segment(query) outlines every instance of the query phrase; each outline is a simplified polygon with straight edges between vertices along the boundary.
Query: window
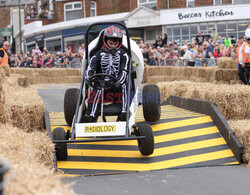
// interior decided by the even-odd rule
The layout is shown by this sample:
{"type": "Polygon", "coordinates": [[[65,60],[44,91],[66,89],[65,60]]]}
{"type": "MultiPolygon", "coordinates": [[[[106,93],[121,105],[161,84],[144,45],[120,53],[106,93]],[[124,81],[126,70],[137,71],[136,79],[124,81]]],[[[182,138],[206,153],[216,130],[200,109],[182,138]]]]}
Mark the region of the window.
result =
{"type": "Polygon", "coordinates": [[[186,0],[186,7],[195,7],[195,0],[186,0]]]}
{"type": "Polygon", "coordinates": [[[82,18],[82,3],[80,2],[72,2],[70,3],[64,4],[64,20],[67,21],[73,20],[76,19],[82,18]]]}
{"type": "Polygon", "coordinates": [[[181,34],[180,30],[181,32],[181,27],[180,26],[176,26],[174,27],[173,28],[173,36],[174,34],[173,39],[174,41],[178,43],[176,44],[180,44],[181,42],[181,36],[180,32],[181,34]]]}
{"type": "Polygon", "coordinates": [[[146,41],[150,41],[154,40],[155,42],[156,36],[156,31],[154,30],[147,30],[146,33],[146,41]]]}
{"type": "Polygon", "coordinates": [[[58,39],[54,40],[46,41],[46,46],[47,50],[51,52],[54,51],[61,51],[61,39],[58,39]]]}
{"type": "Polygon", "coordinates": [[[49,10],[51,10],[51,12],[54,8],[53,4],[53,0],[49,0],[49,10]]]}
{"type": "Polygon", "coordinates": [[[213,0],[213,4],[216,5],[222,5],[222,0],[213,0]]]}
{"type": "Polygon", "coordinates": [[[157,7],[157,0],[138,0],[138,5],[140,6],[144,6],[150,8],[156,9],[157,7]]]}
{"type": "Polygon", "coordinates": [[[222,39],[224,39],[226,35],[226,31],[227,27],[226,23],[218,23],[217,26],[217,32],[220,36],[221,34],[222,39]]]}
{"type": "Polygon", "coordinates": [[[200,30],[202,34],[207,34],[207,24],[200,24],[200,30]]]}
{"type": "Polygon", "coordinates": [[[91,18],[92,17],[96,16],[96,2],[95,1],[91,1],[90,14],[91,18]]]}
{"type": "Polygon", "coordinates": [[[245,4],[250,3],[249,0],[232,0],[232,4],[245,4]]]}
{"type": "Polygon", "coordinates": [[[189,26],[182,26],[182,43],[181,41],[182,45],[183,45],[185,41],[189,41],[190,37],[189,36],[190,32],[189,31],[189,26]]]}

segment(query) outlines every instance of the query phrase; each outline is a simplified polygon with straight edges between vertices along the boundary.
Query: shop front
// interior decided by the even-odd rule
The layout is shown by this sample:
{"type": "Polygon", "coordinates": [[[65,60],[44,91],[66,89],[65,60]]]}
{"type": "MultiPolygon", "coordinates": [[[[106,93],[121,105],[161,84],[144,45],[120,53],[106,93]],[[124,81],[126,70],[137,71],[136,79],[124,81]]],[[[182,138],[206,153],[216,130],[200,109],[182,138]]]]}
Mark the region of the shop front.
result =
{"type": "Polygon", "coordinates": [[[25,41],[25,45],[26,45],[25,51],[32,53],[32,50],[35,49],[36,45],[35,38],[33,37],[29,37],[31,38],[27,38],[25,41]]]}
{"type": "Polygon", "coordinates": [[[44,34],[44,45],[47,49],[48,51],[53,52],[62,51],[62,35],[61,31],[52,31],[54,32],[49,32],[44,34]]]}
{"type": "Polygon", "coordinates": [[[81,43],[83,43],[85,42],[84,37],[85,33],[84,28],[70,28],[72,29],[68,29],[62,30],[62,37],[63,47],[64,51],[69,50],[72,52],[78,52],[78,50],[81,45],[81,43]]]}
{"type": "Polygon", "coordinates": [[[168,10],[161,10],[161,23],[163,26],[163,30],[167,33],[169,42],[174,41],[181,45],[185,41],[189,41],[196,37],[196,36],[200,30],[203,35],[211,34],[213,28],[215,28],[218,34],[222,36],[222,40],[228,35],[231,39],[233,43],[236,43],[237,38],[244,35],[245,31],[250,20],[250,3],[245,5],[232,5],[216,6],[206,7],[188,8],[168,10]]]}

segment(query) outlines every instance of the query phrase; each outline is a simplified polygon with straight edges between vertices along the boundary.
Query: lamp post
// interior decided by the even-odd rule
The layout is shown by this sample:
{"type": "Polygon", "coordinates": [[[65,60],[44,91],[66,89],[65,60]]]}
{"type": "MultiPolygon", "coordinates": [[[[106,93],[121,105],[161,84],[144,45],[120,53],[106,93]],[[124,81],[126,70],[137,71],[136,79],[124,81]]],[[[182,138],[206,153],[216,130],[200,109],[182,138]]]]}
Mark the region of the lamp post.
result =
{"type": "Polygon", "coordinates": [[[19,5],[18,3],[19,15],[19,31],[20,45],[20,51],[21,55],[23,55],[22,46],[22,39],[21,24],[21,1],[20,3],[21,0],[18,1],[19,5]]]}

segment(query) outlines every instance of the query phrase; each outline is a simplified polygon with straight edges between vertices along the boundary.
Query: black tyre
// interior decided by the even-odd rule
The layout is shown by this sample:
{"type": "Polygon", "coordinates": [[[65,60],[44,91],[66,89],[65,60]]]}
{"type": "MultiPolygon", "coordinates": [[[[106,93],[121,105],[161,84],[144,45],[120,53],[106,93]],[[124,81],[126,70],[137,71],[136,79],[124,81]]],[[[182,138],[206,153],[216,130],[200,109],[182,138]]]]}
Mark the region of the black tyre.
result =
{"type": "Polygon", "coordinates": [[[160,91],[157,85],[145,85],[143,88],[142,95],[143,93],[143,111],[144,119],[148,122],[154,122],[159,120],[161,116],[160,97],[160,91]]]}
{"type": "Polygon", "coordinates": [[[153,153],[154,149],[154,138],[151,126],[148,124],[139,124],[137,125],[136,134],[139,136],[145,136],[145,138],[143,139],[138,139],[138,146],[139,150],[142,155],[149,155],[153,153]]]}
{"type": "Polygon", "coordinates": [[[76,88],[71,88],[66,90],[64,98],[64,113],[65,119],[68,125],[71,126],[72,124],[73,118],[75,114],[77,103],[79,92],[80,90],[76,88]]]}
{"type": "MultiPolygon", "coordinates": [[[[68,155],[67,152],[67,143],[55,143],[55,148],[57,160],[66,160],[68,155]]],[[[65,130],[64,129],[59,127],[60,128],[55,128],[53,132],[53,140],[65,140],[66,138],[65,130]]]]}

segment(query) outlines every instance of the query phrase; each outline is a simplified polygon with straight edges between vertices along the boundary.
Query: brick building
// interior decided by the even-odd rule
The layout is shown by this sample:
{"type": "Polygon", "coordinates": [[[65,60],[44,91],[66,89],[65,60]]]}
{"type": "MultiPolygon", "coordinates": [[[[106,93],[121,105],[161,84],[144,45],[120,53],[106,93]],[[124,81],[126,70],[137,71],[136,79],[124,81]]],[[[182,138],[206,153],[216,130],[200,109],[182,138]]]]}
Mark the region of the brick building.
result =
{"type": "Polygon", "coordinates": [[[84,35],[87,27],[90,23],[104,19],[107,21],[115,21],[124,22],[129,29],[130,34],[133,38],[142,39],[147,43],[151,43],[155,41],[157,35],[166,32],[170,42],[174,40],[180,45],[187,40],[189,41],[197,35],[199,30],[204,34],[210,34],[212,28],[216,28],[218,33],[224,37],[228,35],[234,40],[238,37],[244,34],[247,24],[250,23],[250,2],[247,0],[37,0],[34,6],[41,10],[41,7],[54,12],[53,17],[54,24],[44,26],[44,22],[41,23],[35,22],[35,28],[32,28],[32,24],[24,33],[25,42],[29,51],[38,43],[41,48],[45,46],[52,50],[64,50],[70,46],[75,52],[81,42],[84,42],[84,35]]]}
{"type": "Polygon", "coordinates": [[[36,4],[34,6],[40,14],[42,8],[49,10],[53,10],[54,14],[55,22],[60,22],[69,20],[74,18],[80,18],[105,15],[132,11],[138,7],[142,5],[146,7],[158,10],[163,9],[169,9],[190,7],[199,6],[209,6],[218,5],[231,4],[235,1],[240,1],[244,2],[244,0],[154,0],[110,0],[36,0],[36,4]],[[73,15],[68,17],[67,15],[73,15]]]}

